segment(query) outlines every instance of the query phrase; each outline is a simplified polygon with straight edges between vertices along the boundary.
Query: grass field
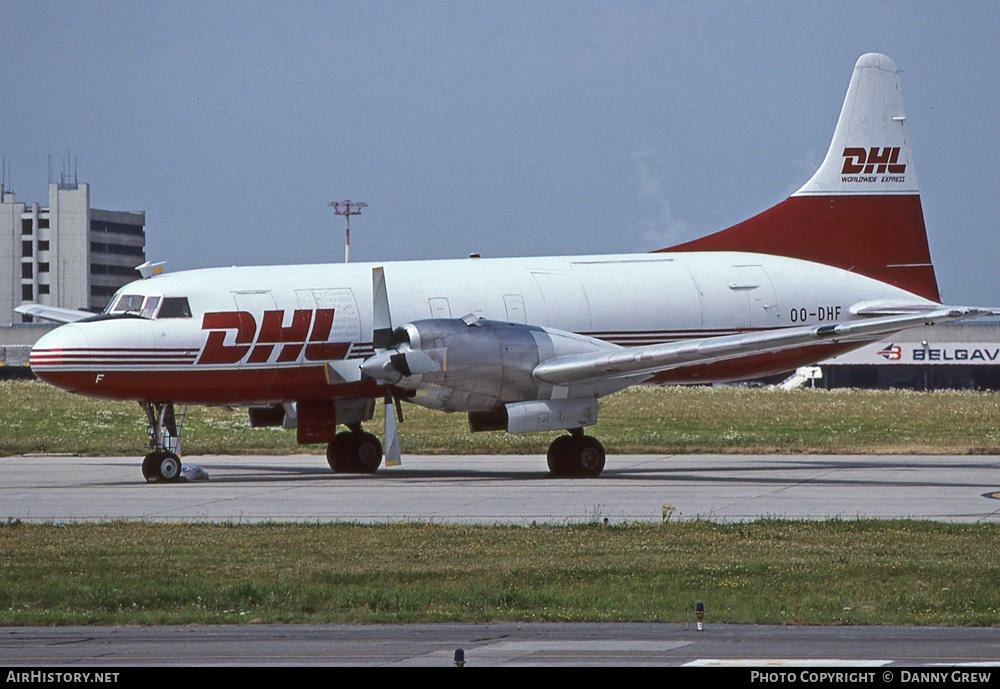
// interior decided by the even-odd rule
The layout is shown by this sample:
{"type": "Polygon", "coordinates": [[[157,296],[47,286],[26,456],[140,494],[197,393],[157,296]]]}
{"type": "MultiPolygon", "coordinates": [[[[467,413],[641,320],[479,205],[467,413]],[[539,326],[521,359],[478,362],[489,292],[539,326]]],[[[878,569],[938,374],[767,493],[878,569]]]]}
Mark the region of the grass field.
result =
{"type": "MultiPolygon", "coordinates": [[[[1000,454],[1000,394],[946,391],[929,393],[864,390],[801,390],[785,392],[764,388],[715,387],[679,388],[633,388],[602,400],[598,425],[589,431],[603,442],[610,453],[685,453],[1000,454]]],[[[145,417],[136,404],[95,400],[72,395],[38,382],[0,382],[0,456],[36,452],[74,452],[86,455],[141,455],[145,439],[145,417]]],[[[464,414],[444,414],[405,404],[405,421],[400,428],[403,453],[543,453],[555,434],[541,433],[511,436],[501,432],[470,434],[464,414]]],[[[184,448],[187,455],[322,451],[323,447],[302,448],[296,444],[294,431],[250,428],[246,412],[196,407],[191,409],[184,430],[184,448]]],[[[380,433],[380,408],[370,426],[380,433]]]]}
{"type": "Polygon", "coordinates": [[[462,621],[692,621],[695,602],[704,601],[710,622],[780,624],[904,624],[990,626],[1000,624],[1000,528],[996,525],[951,525],[916,522],[845,521],[801,522],[767,520],[746,524],[690,523],[550,526],[328,525],[192,525],[121,524],[42,526],[11,523],[0,528],[0,625],[286,623],[384,623],[462,621]]]}

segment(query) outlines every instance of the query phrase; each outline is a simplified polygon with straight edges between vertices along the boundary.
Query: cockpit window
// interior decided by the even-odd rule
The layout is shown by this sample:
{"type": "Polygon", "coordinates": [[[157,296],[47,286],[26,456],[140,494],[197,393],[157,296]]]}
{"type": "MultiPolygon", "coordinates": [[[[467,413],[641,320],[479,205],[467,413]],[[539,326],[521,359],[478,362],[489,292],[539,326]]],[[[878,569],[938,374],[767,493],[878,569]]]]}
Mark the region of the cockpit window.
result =
{"type": "Polygon", "coordinates": [[[160,302],[160,297],[155,296],[151,296],[146,299],[141,314],[142,318],[152,319],[155,313],[156,309],[160,302]]]}
{"type": "Polygon", "coordinates": [[[105,307],[103,311],[104,314],[110,314],[112,311],[112,309],[116,304],[121,294],[121,289],[111,297],[111,298],[105,307]]]}
{"type": "Polygon", "coordinates": [[[187,297],[165,297],[123,294],[115,298],[105,310],[104,314],[112,316],[137,316],[147,319],[162,319],[191,318],[192,314],[187,297]]]}
{"type": "Polygon", "coordinates": [[[170,318],[191,318],[191,312],[187,297],[164,297],[158,316],[159,319],[170,318]]]}
{"type": "Polygon", "coordinates": [[[144,299],[144,295],[132,295],[124,294],[115,302],[110,312],[114,314],[121,313],[141,313],[144,299]]]}

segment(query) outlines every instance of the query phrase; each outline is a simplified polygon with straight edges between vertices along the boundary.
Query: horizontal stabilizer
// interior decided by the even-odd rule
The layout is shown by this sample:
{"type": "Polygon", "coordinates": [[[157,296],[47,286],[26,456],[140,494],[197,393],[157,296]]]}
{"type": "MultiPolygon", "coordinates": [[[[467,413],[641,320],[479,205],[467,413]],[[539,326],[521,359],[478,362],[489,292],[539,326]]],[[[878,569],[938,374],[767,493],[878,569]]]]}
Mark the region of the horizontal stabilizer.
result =
{"type": "MultiPolygon", "coordinates": [[[[894,302],[883,300],[873,300],[856,303],[850,307],[850,313],[856,316],[875,317],[927,313],[947,308],[932,302],[894,302]]],[[[979,312],[977,315],[1000,315],[1000,309],[976,307],[979,312]]]]}

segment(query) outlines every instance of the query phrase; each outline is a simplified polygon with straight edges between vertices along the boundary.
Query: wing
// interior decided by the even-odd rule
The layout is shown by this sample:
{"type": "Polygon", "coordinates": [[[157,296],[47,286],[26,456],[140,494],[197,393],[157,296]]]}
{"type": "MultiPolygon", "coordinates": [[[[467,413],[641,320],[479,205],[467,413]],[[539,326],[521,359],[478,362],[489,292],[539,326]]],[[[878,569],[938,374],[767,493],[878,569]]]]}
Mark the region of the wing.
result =
{"type": "Polygon", "coordinates": [[[1000,313],[996,310],[967,307],[939,306],[929,311],[869,318],[828,325],[802,326],[629,348],[556,357],[538,364],[531,374],[538,381],[555,385],[563,385],[596,382],[612,378],[628,377],[691,365],[707,363],[816,344],[867,341],[910,328],[1000,313]]]}
{"type": "Polygon", "coordinates": [[[23,304],[14,308],[14,312],[59,323],[72,323],[95,315],[94,313],[85,311],[64,308],[38,304],[23,304]]]}

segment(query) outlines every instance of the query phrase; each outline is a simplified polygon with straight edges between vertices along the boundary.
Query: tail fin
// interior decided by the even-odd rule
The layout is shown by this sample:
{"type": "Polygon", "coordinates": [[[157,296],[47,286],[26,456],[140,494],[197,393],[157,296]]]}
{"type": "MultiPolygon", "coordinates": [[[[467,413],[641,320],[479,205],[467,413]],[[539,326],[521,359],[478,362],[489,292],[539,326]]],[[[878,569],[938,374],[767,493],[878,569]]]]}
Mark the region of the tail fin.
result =
{"type": "Polygon", "coordinates": [[[785,201],[735,226],[663,251],[745,251],[800,258],[860,273],[935,301],[940,301],[937,283],[931,261],[896,66],[887,56],[871,53],[862,56],[856,64],[833,139],[822,165],[808,182],[785,201]]]}

